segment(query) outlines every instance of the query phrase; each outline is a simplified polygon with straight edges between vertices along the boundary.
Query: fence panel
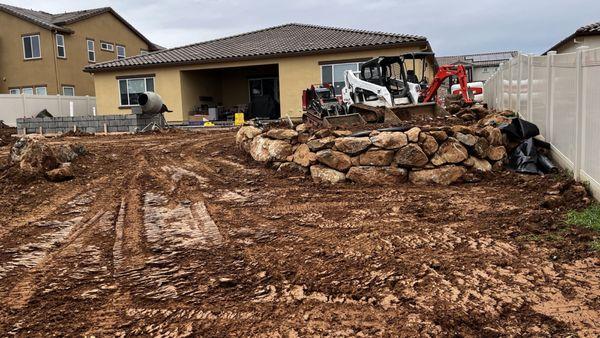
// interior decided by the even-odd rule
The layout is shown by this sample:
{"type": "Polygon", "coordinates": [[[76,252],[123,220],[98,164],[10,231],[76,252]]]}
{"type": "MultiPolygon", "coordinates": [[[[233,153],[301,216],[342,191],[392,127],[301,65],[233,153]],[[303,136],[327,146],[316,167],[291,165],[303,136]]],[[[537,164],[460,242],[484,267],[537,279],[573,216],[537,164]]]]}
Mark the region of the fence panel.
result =
{"type": "Polygon", "coordinates": [[[513,111],[519,111],[518,98],[518,88],[519,78],[520,58],[514,58],[510,60],[511,64],[510,85],[509,83],[510,89],[510,104],[509,109],[513,111]]]}
{"type": "Polygon", "coordinates": [[[547,135],[547,118],[546,114],[549,108],[548,105],[548,76],[549,78],[548,70],[548,57],[533,57],[532,64],[532,82],[531,95],[532,103],[531,105],[532,111],[530,115],[531,119],[531,122],[535,123],[539,128],[542,135],[547,135]]]}
{"type": "Polygon", "coordinates": [[[519,113],[522,118],[530,120],[538,126],[543,137],[552,144],[553,156],[560,165],[573,171],[575,178],[589,182],[591,190],[596,198],[600,198],[600,141],[600,96],[597,91],[600,86],[600,48],[589,50],[585,47],[580,47],[576,53],[554,54],[547,56],[532,56],[520,55],[504,63],[486,84],[485,99],[489,106],[496,109],[509,109],[519,113]]]}
{"type": "Polygon", "coordinates": [[[553,65],[554,71],[554,76],[552,80],[552,94],[554,101],[554,113],[552,117],[552,143],[565,158],[573,170],[574,166],[576,137],[575,131],[577,127],[576,122],[576,107],[577,103],[576,90],[577,85],[575,68],[576,64],[576,53],[570,53],[568,54],[560,54],[555,56],[553,65]]]}
{"type": "Polygon", "coordinates": [[[517,75],[518,80],[516,81],[517,87],[517,110],[523,112],[523,115],[529,116],[529,110],[527,106],[529,103],[527,100],[527,93],[529,90],[528,86],[529,84],[529,79],[528,66],[529,58],[527,55],[519,54],[518,56],[520,69],[519,71],[521,75],[520,79],[517,75]]]}
{"type": "Polygon", "coordinates": [[[7,125],[16,126],[16,118],[22,118],[33,117],[44,109],[48,110],[52,115],[57,117],[64,116],[70,116],[70,106],[72,101],[73,107],[73,116],[89,116],[93,115],[96,105],[96,101],[95,97],[81,96],[48,96],[24,94],[0,94],[0,120],[3,120],[7,125]]]}
{"type": "MultiPolygon", "coordinates": [[[[510,81],[511,71],[510,67],[508,67],[502,70],[502,100],[501,109],[509,109],[510,107],[510,88],[511,84],[510,81]]],[[[507,64],[510,65],[510,62],[507,64]]]]}
{"type": "Polygon", "coordinates": [[[583,72],[583,86],[584,90],[583,105],[583,119],[582,124],[583,128],[582,139],[582,163],[581,167],[584,180],[593,181],[595,185],[600,185],[600,152],[598,148],[600,144],[600,97],[598,89],[600,86],[600,49],[596,49],[583,52],[582,62],[583,72]]]}

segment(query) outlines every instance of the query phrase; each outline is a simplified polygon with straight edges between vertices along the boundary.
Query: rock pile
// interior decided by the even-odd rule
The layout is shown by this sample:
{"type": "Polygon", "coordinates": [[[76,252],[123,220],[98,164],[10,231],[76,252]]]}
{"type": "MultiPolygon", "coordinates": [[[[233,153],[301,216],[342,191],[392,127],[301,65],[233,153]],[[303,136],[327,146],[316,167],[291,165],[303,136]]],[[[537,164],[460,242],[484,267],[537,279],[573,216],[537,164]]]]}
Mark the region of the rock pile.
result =
{"type": "Polygon", "coordinates": [[[58,146],[51,146],[47,144],[42,140],[30,138],[21,138],[12,146],[10,154],[10,159],[13,164],[17,165],[23,174],[31,176],[42,175],[48,180],[54,182],[59,182],[72,179],[74,176],[71,166],[71,162],[77,157],[86,153],[85,146],[78,144],[62,144],[58,146]]]}
{"type": "Polygon", "coordinates": [[[479,124],[471,126],[458,125],[450,127],[414,127],[404,132],[396,131],[373,131],[365,136],[354,136],[348,131],[323,129],[314,131],[309,130],[302,124],[293,129],[271,129],[266,131],[250,126],[244,126],[237,132],[236,141],[237,145],[255,160],[264,163],[270,163],[280,171],[295,174],[309,174],[316,181],[335,183],[346,181],[369,185],[396,184],[407,181],[417,184],[437,184],[448,185],[463,179],[470,181],[479,174],[503,169],[503,161],[507,155],[503,136],[499,129],[492,125],[479,124]]]}

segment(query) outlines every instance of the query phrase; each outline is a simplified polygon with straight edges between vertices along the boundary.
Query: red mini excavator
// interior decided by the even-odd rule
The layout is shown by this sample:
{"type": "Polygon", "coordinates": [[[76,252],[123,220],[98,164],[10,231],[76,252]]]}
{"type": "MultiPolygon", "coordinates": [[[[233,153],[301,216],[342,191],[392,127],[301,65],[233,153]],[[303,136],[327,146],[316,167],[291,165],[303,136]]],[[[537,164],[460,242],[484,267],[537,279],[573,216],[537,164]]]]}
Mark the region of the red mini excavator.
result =
{"type": "Polygon", "coordinates": [[[431,102],[436,96],[439,88],[445,79],[453,76],[457,77],[460,87],[459,91],[462,96],[465,103],[468,104],[473,104],[473,99],[469,95],[468,83],[466,70],[463,65],[443,65],[439,67],[433,81],[426,91],[421,92],[420,102],[431,102]]]}

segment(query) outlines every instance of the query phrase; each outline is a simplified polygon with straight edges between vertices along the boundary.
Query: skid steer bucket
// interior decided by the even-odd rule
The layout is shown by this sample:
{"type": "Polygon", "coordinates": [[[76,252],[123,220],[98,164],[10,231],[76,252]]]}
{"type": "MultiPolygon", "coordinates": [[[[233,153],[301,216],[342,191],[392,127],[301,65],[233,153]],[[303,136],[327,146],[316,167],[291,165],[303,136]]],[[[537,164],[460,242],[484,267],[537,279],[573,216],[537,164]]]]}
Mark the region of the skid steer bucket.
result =
{"type": "Polygon", "coordinates": [[[326,127],[339,127],[357,125],[365,125],[366,123],[362,116],[356,112],[352,114],[340,115],[334,116],[330,116],[324,117],[323,122],[326,127]]]}
{"type": "Polygon", "coordinates": [[[430,102],[426,103],[423,103],[407,105],[404,105],[386,109],[384,119],[385,123],[396,123],[404,121],[422,118],[430,118],[435,117],[438,109],[435,102],[430,102]]]}

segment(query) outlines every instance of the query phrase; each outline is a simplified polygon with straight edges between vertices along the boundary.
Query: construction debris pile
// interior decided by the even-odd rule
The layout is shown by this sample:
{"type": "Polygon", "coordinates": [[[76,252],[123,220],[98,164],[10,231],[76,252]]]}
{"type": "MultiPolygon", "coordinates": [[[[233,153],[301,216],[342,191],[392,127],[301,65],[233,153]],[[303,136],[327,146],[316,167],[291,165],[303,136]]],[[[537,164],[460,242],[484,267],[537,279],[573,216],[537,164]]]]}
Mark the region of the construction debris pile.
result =
{"type": "Polygon", "coordinates": [[[277,129],[264,130],[251,126],[241,127],[237,134],[235,143],[257,161],[270,164],[279,171],[295,175],[309,175],[317,182],[339,183],[346,180],[365,185],[397,184],[407,181],[417,184],[438,184],[447,185],[460,181],[477,181],[482,173],[502,170],[507,156],[506,139],[497,125],[501,122],[511,121],[505,116],[509,113],[491,114],[471,125],[459,125],[435,127],[414,127],[404,131],[388,130],[377,130],[355,133],[350,131],[325,129],[311,130],[302,124],[292,129],[277,129]]]}
{"type": "Polygon", "coordinates": [[[55,182],[61,182],[74,178],[71,162],[79,156],[86,154],[86,148],[79,144],[62,144],[58,146],[53,146],[49,145],[43,140],[31,138],[20,138],[13,146],[10,153],[10,163],[12,167],[17,169],[20,174],[24,176],[44,176],[48,181],[55,182]]]}

